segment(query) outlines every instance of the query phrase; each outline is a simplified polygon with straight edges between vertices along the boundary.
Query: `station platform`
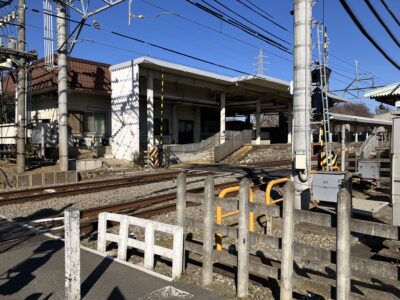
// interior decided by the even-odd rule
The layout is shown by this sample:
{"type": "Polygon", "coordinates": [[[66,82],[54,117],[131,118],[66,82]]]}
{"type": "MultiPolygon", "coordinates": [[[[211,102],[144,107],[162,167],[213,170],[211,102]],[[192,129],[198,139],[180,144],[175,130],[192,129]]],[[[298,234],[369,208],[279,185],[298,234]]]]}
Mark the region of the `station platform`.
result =
{"type": "MultiPolygon", "coordinates": [[[[47,236],[36,231],[22,226],[16,223],[0,218],[0,299],[26,299],[30,300],[49,299],[64,299],[64,242],[47,236]]],[[[222,299],[203,288],[176,282],[169,282],[164,280],[88,251],[81,248],[81,299],[139,299],[143,300],[158,299],[222,299]]]]}

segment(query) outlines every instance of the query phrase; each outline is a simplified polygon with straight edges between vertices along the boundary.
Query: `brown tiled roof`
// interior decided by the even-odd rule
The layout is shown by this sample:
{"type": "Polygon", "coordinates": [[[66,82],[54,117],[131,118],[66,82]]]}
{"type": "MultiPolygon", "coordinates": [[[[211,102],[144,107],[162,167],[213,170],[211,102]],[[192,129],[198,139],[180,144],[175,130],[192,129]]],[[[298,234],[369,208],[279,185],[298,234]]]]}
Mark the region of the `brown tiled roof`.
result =
{"type": "MultiPolygon", "coordinates": [[[[68,80],[68,88],[72,90],[79,90],[106,93],[111,93],[111,84],[110,77],[111,77],[109,69],[110,65],[102,63],[77,58],[69,57],[68,80]]],[[[57,69],[50,71],[46,70],[44,66],[44,60],[42,59],[33,63],[31,67],[32,81],[32,93],[35,94],[57,89],[57,69]]],[[[5,80],[4,88],[6,93],[15,93],[15,74],[10,74],[5,80]]],[[[57,56],[54,61],[57,62],[57,56]]]]}

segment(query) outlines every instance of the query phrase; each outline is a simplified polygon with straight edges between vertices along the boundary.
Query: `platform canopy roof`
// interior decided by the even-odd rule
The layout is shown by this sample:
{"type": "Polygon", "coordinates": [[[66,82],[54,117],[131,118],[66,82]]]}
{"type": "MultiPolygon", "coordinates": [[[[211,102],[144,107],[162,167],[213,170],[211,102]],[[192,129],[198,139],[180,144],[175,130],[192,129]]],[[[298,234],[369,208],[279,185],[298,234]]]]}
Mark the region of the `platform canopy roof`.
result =
{"type": "MultiPolygon", "coordinates": [[[[130,66],[134,64],[139,65],[139,70],[140,76],[146,76],[145,71],[142,75],[141,68],[154,71],[154,78],[157,79],[157,74],[164,71],[165,80],[192,86],[209,89],[214,95],[215,104],[210,103],[211,106],[219,106],[217,94],[226,93],[226,106],[228,115],[236,113],[243,114],[254,113],[257,99],[261,101],[261,112],[287,112],[293,100],[293,96],[290,93],[290,82],[268,76],[260,75],[244,75],[236,77],[232,77],[187,66],[163,60],[147,57],[139,57],[139,58],[110,67],[111,71],[130,66]]],[[[335,102],[343,102],[347,100],[330,93],[329,95],[335,102]]],[[[198,99],[200,103],[204,99],[198,99]]],[[[195,100],[192,104],[196,104],[195,100]]]]}
{"type": "Polygon", "coordinates": [[[334,113],[330,112],[330,120],[337,121],[341,123],[358,124],[367,125],[371,125],[376,126],[374,125],[387,126],[392,126],[392,121],[381,119],[374,118],[364,117],[349,115],[334,113]]]}
{"type": "Polygon", "coordinates": [[[367,98],[375,99],[377,101],[394,106],[396,101],[400,101],[400,82],[397,82],[371,91],[363,95],[367,98]]]}

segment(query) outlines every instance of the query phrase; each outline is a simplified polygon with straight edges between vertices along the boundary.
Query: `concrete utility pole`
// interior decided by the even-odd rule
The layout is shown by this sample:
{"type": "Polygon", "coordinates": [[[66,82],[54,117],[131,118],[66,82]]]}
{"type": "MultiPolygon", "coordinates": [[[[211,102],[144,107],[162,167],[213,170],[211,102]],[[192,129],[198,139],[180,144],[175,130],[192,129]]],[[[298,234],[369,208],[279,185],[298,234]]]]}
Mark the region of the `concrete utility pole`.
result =
{"type": "Polygon", "coordinates": [[[61,171],[68,171],[68,126],[67,89],[67,56],[66,15],[66,5],[60,2],[57,2],[57,17],[58,49],[58,112],[59,132],[58,136],[59,144],[59,165],[61,171]]]}
{"type": "MultiPolygon", "coordinates": [[[[26,72],[25,67],[26,65],[25,58],[21,57],[18,62],[18,72],[17,95],[17,118],[16,122],[17,128],[17,161],[16,163],[17,173],[21,173],[25,172],[25,143],[26,125],[25,96],[26,92],[25,88],[25,84],[26,72]]],[[[19,5],[18,20],[19,24],[18,35],[18,47],[17,45],[19,51],[25,51],[25,42],[26,44],[25,35],[25,0],[19,0],[19,5]]]]}
{"type": "Polygon", "coordinates": [[[294,0],[294,67],[293,100],[293,151],[292,156],[294,160],[292,170],[296,191],[295,204],[295,208],[299,208],[308,209],[310,190],[310,168],[311,158],[310,133],[311,87],[311,73],[310,69],[311,61],[311,50],[312,44],[311,37],[312,15],[312,0],[294,0]]]}

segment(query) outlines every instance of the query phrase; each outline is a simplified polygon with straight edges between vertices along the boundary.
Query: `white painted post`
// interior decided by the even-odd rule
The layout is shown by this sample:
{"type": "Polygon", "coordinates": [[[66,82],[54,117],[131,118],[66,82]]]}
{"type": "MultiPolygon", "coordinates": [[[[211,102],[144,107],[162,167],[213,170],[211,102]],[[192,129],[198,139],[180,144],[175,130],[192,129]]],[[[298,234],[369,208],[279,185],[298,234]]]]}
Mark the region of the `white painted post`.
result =
{"type": "Polygon", "coordinates": [[[202,283],[204,287],[212,283],[213,273],[213,260],[214,238],[214,218],[215,212],[214,189],[214,179],[212,175],[209,175],[206,180],[205,185],[205,192],[203,206],[203,255],[202,278],[202,283]]]}
{"type": "Polygon", "coordinates": [[[152,149],[155,143],[154,142],[154,106],[153,77],[153,72],[149,70],[147,80],[147,138],[147,148],[148,150],[152,149]]]}
{"type": "Polygon", "coordinates": [[[128,230],[129,226],[128,217],[127,215],[121,215],[120,227],[119,232],[118,252],[118,259],[123,260],[125,261],[127,257],[127,250],[128,234],[128,230]]]}
{"type": "Polygon", "coordinates": [[[65,299],[70,300],[77,300],[81,298],[80,291],[80,222],[80,213],[78,209],[74,208],[69,208],[64,211],[65,242],[65,299]]]}
{"type": "Polygon", "coordinates": [[[183,268],[184,244],[183,246],[184,242],[183,236],[184,232],[183,227],[179,227],[175,230],[173,240],[173,253],[172,278],[175,280],[179,279],[181,276],[183,268]]]}
{"type": "Polygon", "coordinates": [[[282,241],[282,248],[281,271],[281,276],[280,299],[283,300],[292,300],[293,282],[293,246],[294,224],[294,199],[295,191],[293,182],[290,181],[286,183],[285,189],[283,205],[283,218],[282,241]]]}
{"type": "MultiPolygon", "coordinates": [[[[186,239],[185,233],[186,207],[186,202],[187,198],[186,191],[186,172],[182,172],[178,174],[177,179],[177,201],[176,208],[177,222],[177,226],[181,226],[183,228],[182,235],[182,252],[185,256],[184,242],[186,239]]],[[[183,261],[182,259],[182,264],[184,264],[183,261]]]]}
{"type": "Polygon", "coordinates": [[[256,116],[255,114],[256,120],[256,143],[258,146],[261,142],[260,130],[261,124],[261,100],[259,99],[257,99],[256,104],[256,116]]]}
{"type": "Polygon", "coordinates": [[[238,257],[237,280],[237,297],[240,298],[248,297],[249,268],[249,202],[249,181],[245,178],[240,181],[239,204],[239,226],[237,246],[238,248],[238,257]]]}
{"type": "Polygon", "coordinates": [[[144,260],[144,264],[145,268],[152,270],[154,266],[154,224],[151,222],[145,225],[145,241],[144,260]]]}
{"type": "Polygon", "coordinates": [[[293,117],[292,104],[289,104],[288,107],[288,130],[287,143],[290,144],[292,143],[292,139],[293,117]]]}
{"type": "Polygon", "coordinates": [[[106,241],[107,221],[107,213],[103,212],[104,213],[100,213],[98,217],[98,232],[97,251],[104,253],[106,252],[106,241]]]}
{"type": "Polygon", "coordinates": [[[226,114],[226,97],[225,93],[222,93],[220,97],[220,144],[226,143],[225,142],[225,134],[226,128],[225,130],[226,114]]]}
{"type": "Polygon", "coordinates": [[[346,168],[346,126],[344,123],[341,127],[341,172],[344,172],[346,168]]]}

